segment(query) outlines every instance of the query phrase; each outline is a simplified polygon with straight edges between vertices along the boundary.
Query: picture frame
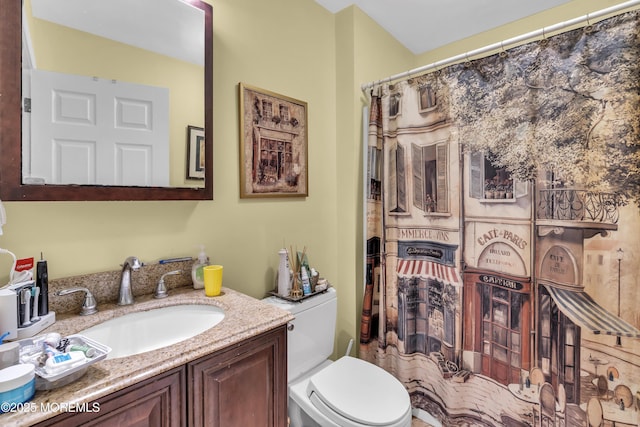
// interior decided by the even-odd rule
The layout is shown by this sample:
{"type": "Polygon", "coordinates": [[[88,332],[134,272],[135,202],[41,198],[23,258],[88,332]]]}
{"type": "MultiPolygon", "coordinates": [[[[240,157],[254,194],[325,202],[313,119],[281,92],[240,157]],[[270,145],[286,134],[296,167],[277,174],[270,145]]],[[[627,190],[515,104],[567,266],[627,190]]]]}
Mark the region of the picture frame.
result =
{"type": "Polygon", "coordinates": [[[187,170],[186,179],[193,179],[204,180],[205,176],[205,139],[204,128],[193,126],[187,126],[187,170]]]}
{"type": "Polygon", "coordinates": [[[308,132],[307,103],[303,101],[245,84],[241,82],[239,86],[240,112],[240,198],[289,197],[308,197],[308,132]]]}

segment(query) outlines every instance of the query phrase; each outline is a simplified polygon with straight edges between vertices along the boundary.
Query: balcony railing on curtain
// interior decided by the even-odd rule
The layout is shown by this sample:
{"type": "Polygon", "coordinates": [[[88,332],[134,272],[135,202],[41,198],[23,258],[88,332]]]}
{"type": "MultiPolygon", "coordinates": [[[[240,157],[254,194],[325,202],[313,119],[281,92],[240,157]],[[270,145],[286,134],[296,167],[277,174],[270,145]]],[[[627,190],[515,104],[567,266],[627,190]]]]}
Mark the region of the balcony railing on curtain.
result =
{"type": "Polygon", "coordinates": [[[616,195],[612,193],[602,193],[583,190],[565,189],[549,189],[539,190],[539,198],[537,208],[537,219],[594,222],[616,224],[619,218],[618,205],[619,207],[618,199],[616,195]]]}

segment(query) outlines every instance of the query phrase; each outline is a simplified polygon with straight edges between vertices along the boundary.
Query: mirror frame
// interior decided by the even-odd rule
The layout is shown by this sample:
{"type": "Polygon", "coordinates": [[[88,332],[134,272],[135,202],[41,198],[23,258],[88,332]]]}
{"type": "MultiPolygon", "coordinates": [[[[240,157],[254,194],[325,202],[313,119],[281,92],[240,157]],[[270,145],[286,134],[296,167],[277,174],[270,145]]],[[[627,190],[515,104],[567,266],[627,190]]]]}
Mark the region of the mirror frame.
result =
{"type": "Polygon", "coordinates": [[[212,6],[200,0],[182,0],[204,11],[205,27],[204,97],[205,127],[205,174],[204,187],[193,188],[185,187],[149,187],[82,185],[26,185],[22,183],[21,137],[22,119],[21,96],[22,14],[22,1],[12,0],[0,0],[0,199],[7,201],[103,201],[126,200],[213,200],[213,55],[212,6]]]}

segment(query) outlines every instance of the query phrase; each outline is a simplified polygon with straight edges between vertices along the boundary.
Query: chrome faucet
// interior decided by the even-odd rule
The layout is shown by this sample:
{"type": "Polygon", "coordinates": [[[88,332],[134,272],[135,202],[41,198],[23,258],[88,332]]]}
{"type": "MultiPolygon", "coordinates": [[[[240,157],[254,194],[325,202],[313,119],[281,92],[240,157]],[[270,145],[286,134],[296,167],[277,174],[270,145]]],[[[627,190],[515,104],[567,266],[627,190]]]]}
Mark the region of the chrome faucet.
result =
{"type": "Polygon", "coordinates": [[[134,302],[132,293],[131,282],[131,270],[137,270],[144,264],[139,261],[137,257],[130,256],[127,257],[122,266],[122,270],[120,284],[119,292],[118,305],[130,305],[134,302]]]}

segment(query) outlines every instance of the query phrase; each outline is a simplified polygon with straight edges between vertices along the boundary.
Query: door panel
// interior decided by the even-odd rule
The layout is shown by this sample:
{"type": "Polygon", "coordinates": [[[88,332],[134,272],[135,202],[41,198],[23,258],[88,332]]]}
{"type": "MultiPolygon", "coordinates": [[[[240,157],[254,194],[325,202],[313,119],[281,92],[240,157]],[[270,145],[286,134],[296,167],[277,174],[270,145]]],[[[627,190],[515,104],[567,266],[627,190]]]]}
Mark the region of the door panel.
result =
{"type": "Polygon", "coordinates": [[[33,101],[32,106],[31,176],[43,178],[47,184],[81,184],[160,186],[169,186],[169,96],[168,89],[90,77],[34,70],[32,74],[33,101]]]}

